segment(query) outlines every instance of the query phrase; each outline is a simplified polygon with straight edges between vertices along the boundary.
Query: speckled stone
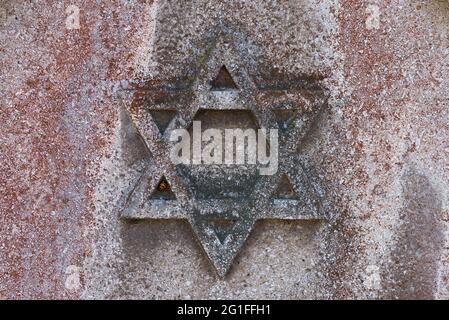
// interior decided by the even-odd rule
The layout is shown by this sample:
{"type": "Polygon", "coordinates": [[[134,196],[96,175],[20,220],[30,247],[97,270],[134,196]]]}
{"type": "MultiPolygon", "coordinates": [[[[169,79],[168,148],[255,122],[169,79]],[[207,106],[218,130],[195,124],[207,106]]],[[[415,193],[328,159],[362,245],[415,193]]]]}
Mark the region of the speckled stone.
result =
{"type": "Polygon", "coordinates": [[[363,299],[400,298],[449,299],[449,291],[449,2],[434,0],[357,1],[319,0],[293,1],[164,1],[126,0],[102,1],[41,1],[7,0],[0,2],[0,124],[0,299],[46,298],[159,298],[282,298],[363,299]],[[256,70],[253,79],[290,80],[306,75],[315,79],[329,92],[328,105],[318,115],[300,147],[301,160],[322,188],[329,216],[326,221],[300,221],[258,220],[225,277],[219,278],[187,222],[181,219],[125,220],[119,218],[128,194],[142,171],[149,150],[145,150],[126,109],[134,97],[125,93],[134,83],[170,84],[188,78],[193,56],[201,56],[205,35],[222,22],[245,33],[248,70],[256,70]],[[66,9],[73,4],[79,8],[79,28],[67,28],[67,20],[74,11],[66,9]]]}

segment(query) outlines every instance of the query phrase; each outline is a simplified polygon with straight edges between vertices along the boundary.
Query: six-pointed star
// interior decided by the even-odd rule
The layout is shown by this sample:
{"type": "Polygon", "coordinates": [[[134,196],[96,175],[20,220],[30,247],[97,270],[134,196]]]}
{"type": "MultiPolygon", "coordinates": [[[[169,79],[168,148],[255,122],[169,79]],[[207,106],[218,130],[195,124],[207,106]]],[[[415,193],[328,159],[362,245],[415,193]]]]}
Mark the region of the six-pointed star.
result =
{"type": "MultiPolygon", "coordinates": [[[[177,88],[168,86],[143,90],[135,94],[133,104],[128,108],[135,124],[152,155],[148,161],[145,169],[130,193],[122,214],[122,218],[143,219],[187,219],[198,239],[220,276],[225,275],[238,251],[248,236],[257,219],[325,219],[324,214],[317,191],[309,180],[298,155],[298,145],[307,133],[313,120],[326,101],[324,91],[318,86],[308,83],[307,87],[289,88],[284,82],[257,86],[251,79],[245,67],[245,57],[240,55],[232,31],[221,31],[204,53],[207,57],[198,62],[196,76],[189,87],[177,88]],[[258,127],[269,129],[279,129],[279,171],[271,176],[257,176],[250,179],[251,183],[235,183],[241,189],[234,192],[245,196],[215,197],[211,194],[201,194],[195,187],[188,172],[202,172],[197,168],[171,164],[169,155],[172,145],[169,141],[170,131],[179,128],[189,128],[200,110],[244,110],[252,114],[258,127]]],[[[232,178],[221,175],[222,182],[232,178]]]]}

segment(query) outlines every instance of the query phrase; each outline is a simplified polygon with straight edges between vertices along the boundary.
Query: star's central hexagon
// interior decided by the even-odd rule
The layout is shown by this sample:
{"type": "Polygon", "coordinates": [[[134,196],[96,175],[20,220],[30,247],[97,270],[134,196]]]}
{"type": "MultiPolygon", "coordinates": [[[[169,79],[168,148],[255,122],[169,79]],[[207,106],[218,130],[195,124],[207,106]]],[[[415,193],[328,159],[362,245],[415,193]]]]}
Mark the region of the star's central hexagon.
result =
{"type": "MultiPolygon", "coordinates": [[[[257,168],[257,164],[248,162],[250,157],[248,145],[249,141],[247,137],[243,139],[244,143],[244,163],[237,163],[237,146],[233,145],[237,140],[232,141],[232,158],[235,162],[231,164],[225,164],[226,150],[226,131],[237,129],[246,132],[256,134],[259,126],[253,113],[249,110],[222,110],[200,109],[192,119],[201,125],[201,135],[208,130],[217,130],[221,135],[218,141],[211,141],[215,138],[207,139],[201,139],[201,152],[209,152],[208,156],[217,156],[221,163],[208,163],[203,159],[200,165],[191,164],[189,165],[179,165],[179,170],[190,182],[191,189],[195,198],[204,200],[209,199],[240,199],[249,197],[258,179],[257,168]],[[207,145],[211,143],[218,143],[220,150],[207,150],[207,145]],[[213,154],[218,151],[217,155],[213,154]]],[[[188,129],[191,138],[194,136],[193,131],[193,125],[190,125],[188,129]]],[[[193,150],[193,141],[191,141],[191,149],[193,150]]]]}

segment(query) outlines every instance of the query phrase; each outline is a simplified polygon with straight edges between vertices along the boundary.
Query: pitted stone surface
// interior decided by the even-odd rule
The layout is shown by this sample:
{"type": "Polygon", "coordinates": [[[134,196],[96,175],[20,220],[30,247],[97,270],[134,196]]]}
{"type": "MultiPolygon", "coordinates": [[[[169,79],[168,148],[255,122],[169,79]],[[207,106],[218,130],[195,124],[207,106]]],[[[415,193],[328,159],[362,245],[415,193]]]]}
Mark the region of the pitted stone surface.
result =
{"type": "MultiPolygon", "coordinates": [[[[448,139],[449,46],[448,42],[449,2],[436,0],[350,1],[324,0],[288,1],[176,1],[156,0],[75,1],[80,9],[80,29],[66,29],[68,1],[0,1],[0,121],[0,171],[0,298],[314,298],[449,298],[448,139]],[[121,94],[129,87],[128,79],[152,80],[152,86],[187,82],[191,57],[200,57],[205,35],[221,22],[237,27],[248,39],[236,39],[245,44],[246,70],[259,72],[249,77],[257,84],[272,78],[271,89],[278,89],[305,75],[312,75],[330,94],[327,107],[319,113],[298,150],[309,177],[329,211],[328,221],[275,221],[258,221],[223,279],[216,276],[187,222],[172,220],[161,211],[162,219],[148,220],[119,219],[126,200],[153,154],[141,138],[128,109],[133,97],[121,94]]],[[[288,126],[290,115],[280,110],[275,121],[288,126]]],[[[231,87],[217,81],[217,91],[226,93],[231,87]]],[[[222,231],[231,225],[220,220],[213,222],[222,231]]],[[[287,198],[288,188],[278,191],[287,198]]]]}

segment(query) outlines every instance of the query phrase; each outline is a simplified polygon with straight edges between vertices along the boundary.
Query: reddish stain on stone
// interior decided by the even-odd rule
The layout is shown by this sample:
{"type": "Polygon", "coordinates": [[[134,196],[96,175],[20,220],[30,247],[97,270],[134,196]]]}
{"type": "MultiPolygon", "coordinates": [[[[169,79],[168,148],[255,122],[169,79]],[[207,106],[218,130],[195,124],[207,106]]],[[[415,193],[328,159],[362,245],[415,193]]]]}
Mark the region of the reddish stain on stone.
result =
{"type": "Polygon", "coordinates": [[[66,268],[70,265],[82,266],[84,257],[89,254],[89,240],[84,234],[91,220],[91,207],[90,202],[94,182],[87,172],[102,154],[110,134],[116,111],[112,106],[114,81],[119,77],[131,78],[131,70],[126,68],[130,47],[126,46],[136,29],[135,22],[139,21],[144,0],[126,8],[118,1],[96,4],[90,1],[77,1],[81,11],[81,29],[68,31],[65,27],[65,2],[44,1],[37,4],[20,1],[9,4],[17,17],[17,22],[1,27],[3,32],[10,36],[4,45],[0,58],[0,67],[10,77],[2,91],[0,121],[2,121],[0,167],[3,177],[0,181],[0,212],[1,230],[0,245],[2,256],[0,263],[0,295],[4,298],[77,298],[82,290],[70,291],[65,288],[66,268]]]}

